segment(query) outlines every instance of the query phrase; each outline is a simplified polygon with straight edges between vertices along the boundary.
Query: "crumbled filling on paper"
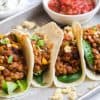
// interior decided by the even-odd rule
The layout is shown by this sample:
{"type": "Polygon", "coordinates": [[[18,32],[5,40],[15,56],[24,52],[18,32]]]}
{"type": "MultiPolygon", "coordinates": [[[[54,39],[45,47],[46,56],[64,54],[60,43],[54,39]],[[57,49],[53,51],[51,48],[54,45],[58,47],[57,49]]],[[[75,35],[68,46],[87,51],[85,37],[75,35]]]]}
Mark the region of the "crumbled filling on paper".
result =
{"type": "Polygon", "coordinates": [[[35,30],[39,29],[39,27],[35,22],[29,21],[25,20],[27,21],[25,21],[19,25],[16,26],[15,29],[26,31],[28,31],[32,30],[32,32],[37,31],[35,30]]]}
{"type": "Polygon", "coordinates": [[[51,95],[51,100],[63,100],[63,94],[66,94],[67,95],[69,100],[76,100],[77,96],[76,88],[74,87],[67,87],[65,88],[60,89],[62,88],[60,88],[56,89],[56,90],[53,95],[52,97],[51,95]]]}

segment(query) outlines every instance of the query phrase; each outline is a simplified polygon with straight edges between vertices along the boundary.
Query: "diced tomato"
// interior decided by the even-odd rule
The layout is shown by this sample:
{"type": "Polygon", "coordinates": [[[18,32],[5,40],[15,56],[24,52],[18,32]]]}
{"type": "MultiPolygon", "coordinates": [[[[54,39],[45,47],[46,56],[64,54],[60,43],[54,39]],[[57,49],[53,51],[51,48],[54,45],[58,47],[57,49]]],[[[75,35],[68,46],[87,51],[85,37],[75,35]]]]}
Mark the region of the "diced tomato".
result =
{"type": "Polygon", "coordinates": [[[73,0],[59,0],[62,6],[63,5],[71,5],[72,1],[73,0]]]}
{"type": "Polygon", "coordinates": [[[48,5],[50,9],[51,9],[56,12],[59,12],[60,10],[60,2],[59,4],[58,0],[51,0],[48,5]]]}
{"type": "Polygon", "coordinates": [[[56,12],[63,14],[74,15],[81,14],[91,11],[95,6],[95,4],[93,0],[50,0],[49,4],[48,5],[50,9],[56,12]]]}

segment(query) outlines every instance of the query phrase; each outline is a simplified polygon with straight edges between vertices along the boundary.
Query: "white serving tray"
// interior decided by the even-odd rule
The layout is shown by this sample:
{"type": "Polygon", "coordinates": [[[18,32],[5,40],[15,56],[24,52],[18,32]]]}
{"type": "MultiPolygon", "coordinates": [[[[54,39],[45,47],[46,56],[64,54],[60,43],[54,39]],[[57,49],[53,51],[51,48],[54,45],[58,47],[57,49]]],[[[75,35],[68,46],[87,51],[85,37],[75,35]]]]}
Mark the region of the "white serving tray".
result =
{"type": "MultiPolygon", "coordinates": [[[[52,21],[44,11],[42,8],[42,6],[40,4],[40,0],[38,0],[39,2],[33,6],[30,7],[19,13],[4,20],[0,22],[0,32],[3,33],[9,32],[11,29],[20,24],[24,21],[27,20],[35,21],[38,25],[42,25],[49,22],[50,21],[52,21]]],[[[45,89],[37,88],[32,88],[31,86],[30,90],[23,95],[19,97],[8,99],[11,100],[50,100],[50,98],[53,94],[56,88],[43,88],[45,89]]],[[[86,79],[82,84],[76,87],[78,95],[78,96],[77,100],[88,100],[87,98],[92,95],[98,92],[100,92],[100,81],[92,81],[88,79],[86,79]]],[[[100,23],[100,11],[90,22],[82,26],[85,26],[83,27],[92,26],[96,24],[100,23]]],[[[64,100],[67,100],[67,97],[65,96],[64,100]]],[[[4,100],[2,99],[0,99],[0,100],[4,100]]]]}

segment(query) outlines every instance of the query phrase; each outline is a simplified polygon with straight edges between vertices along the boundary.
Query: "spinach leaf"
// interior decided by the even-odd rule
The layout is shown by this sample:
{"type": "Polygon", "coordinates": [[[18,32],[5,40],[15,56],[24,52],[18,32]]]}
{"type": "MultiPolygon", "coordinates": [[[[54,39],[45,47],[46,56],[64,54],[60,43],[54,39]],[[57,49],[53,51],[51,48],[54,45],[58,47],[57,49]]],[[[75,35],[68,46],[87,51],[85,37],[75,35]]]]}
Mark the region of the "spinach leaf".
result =
{"type": "Polygon", "coordinates": [[[92,48],[88,41],[84,40],[83,41],[83,45],[85,58],[89,68],[93,69],[94,60],[94,56],[92,52],[92,48]]]}
{"type": "Polygon", "coordinates": [[[10,94],[15,90],[17,90],[15,89],[19,86],[15,83],[17,82],[9,82],[3,81],[2,85],[2,89],[7,93],[10,94]]]}
{"type": "Polygon", "coordinates": [[[30,38],[32,40],[38,41],[40,38],[38,35],[33,34],[30,38]]]}
{"type": "Polygon", "coordinates": [[[27,81],[25,80],[18,80],[15,82],[19,85],[18,86],[22,92],[23,91],[26,90],[27,86],[27,81]]]}
{"type": "Polygon", "coordinates": [[[43,73],[42,73],[38,75],[33,75],[34,80],[38,83],[42,85],[43,85],[43,73]]]}
{"type": "Polygon", "coordinates": [[[0,40],[0,44],[5,45],[10,43],[10,40],[7,38],[2,39],[0,40]]]}
{"type": "Polygon", "coordinates": [[[66,83],[70,83],[75,81],[79,79],[81,77],[82,73],[83,72],[79,71],[77,73],[66,75],[57,76],[57,79],[62,82],[66,83]]]}

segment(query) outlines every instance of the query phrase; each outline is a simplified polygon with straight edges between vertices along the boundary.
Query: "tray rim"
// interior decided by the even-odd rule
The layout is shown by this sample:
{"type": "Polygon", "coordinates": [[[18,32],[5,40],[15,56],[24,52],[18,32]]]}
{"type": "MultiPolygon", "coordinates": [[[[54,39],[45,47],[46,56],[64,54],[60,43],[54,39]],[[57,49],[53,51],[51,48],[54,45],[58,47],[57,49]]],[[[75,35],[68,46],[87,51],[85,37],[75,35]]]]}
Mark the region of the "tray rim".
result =
{"type": "MultiPolygon", "coordinates": [[[[19,12],[20,13],[16,13],[16,14],[9,17],[1,21],[0,20],[0,25],[3,25],[1,24],[8,22],[6,21],[10,21],[10,20],[22,15],[27,12],[28,12],[38,6],[41,6],[41,2],[40,2],[34,6],[30,6],[29,8],[25,9],[24,10],[19,12]]],[[[78,98],[80,99],[77,100],[84,100],[90,96],[96,93],[99,93],[100,89],[100,86],[96,86],[98,87],[94,88],[88,92],[86,92],[88,93],[78,98]]]]}

